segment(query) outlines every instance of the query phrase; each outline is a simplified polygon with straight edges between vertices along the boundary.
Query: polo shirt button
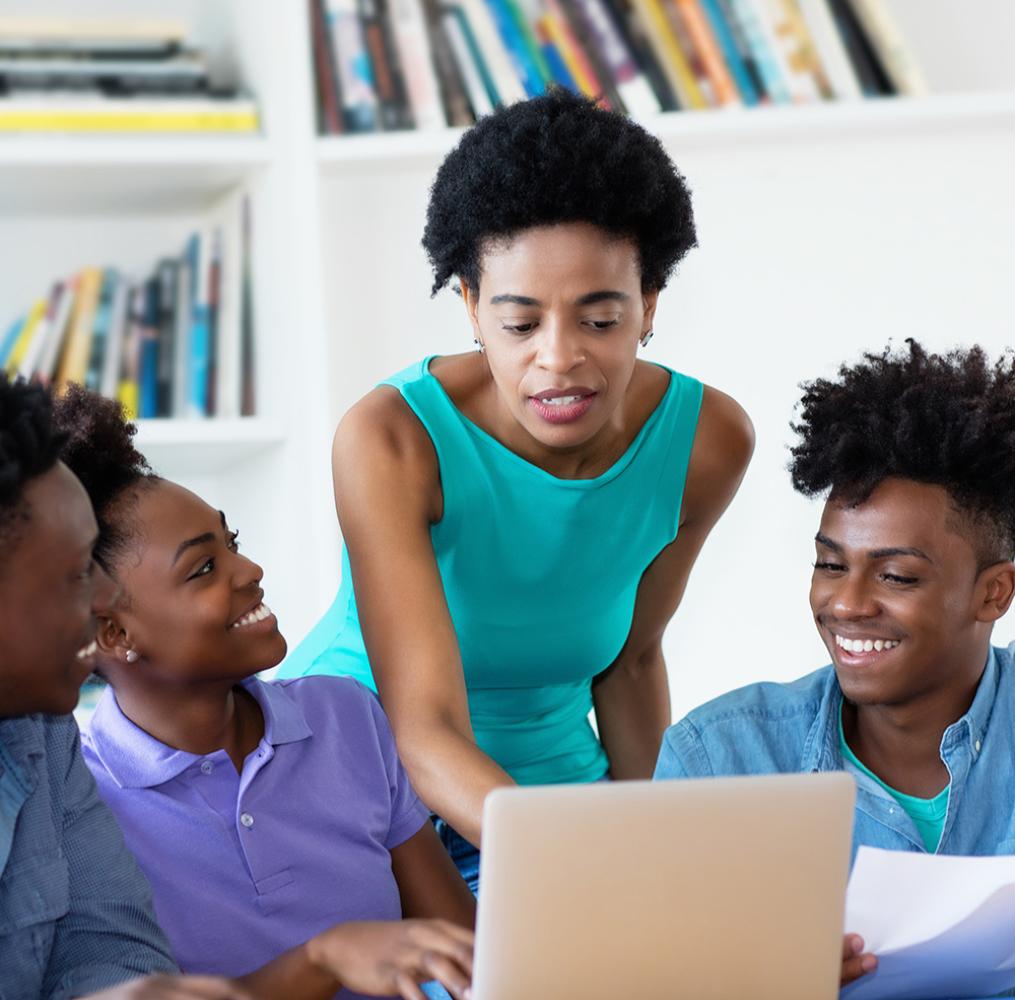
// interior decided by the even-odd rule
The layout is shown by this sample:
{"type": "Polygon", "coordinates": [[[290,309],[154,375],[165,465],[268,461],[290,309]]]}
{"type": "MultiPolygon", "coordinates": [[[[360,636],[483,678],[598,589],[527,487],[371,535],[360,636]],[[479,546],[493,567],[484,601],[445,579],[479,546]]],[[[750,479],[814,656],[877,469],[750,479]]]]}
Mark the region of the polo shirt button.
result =
{"type": "Polygon", "coordinates": [[[240,821],[243,826],[248,829],[253,827],[254,823],[254,819],[252,815],[248,813],[243,813],[240,817],[240,821]]]}
{"type": "Polygon", "coordinates": [[[212,773],[214,765],[210,761],[206,760],[201,763],[200,768],[202,773],[206,775],[212,773]]]}
{"type": "Polygon", "coordinates": [[[974,744],[974,749],[978,754],[981,750],[982,745],[980,740],[976,740],[974,744]]]}

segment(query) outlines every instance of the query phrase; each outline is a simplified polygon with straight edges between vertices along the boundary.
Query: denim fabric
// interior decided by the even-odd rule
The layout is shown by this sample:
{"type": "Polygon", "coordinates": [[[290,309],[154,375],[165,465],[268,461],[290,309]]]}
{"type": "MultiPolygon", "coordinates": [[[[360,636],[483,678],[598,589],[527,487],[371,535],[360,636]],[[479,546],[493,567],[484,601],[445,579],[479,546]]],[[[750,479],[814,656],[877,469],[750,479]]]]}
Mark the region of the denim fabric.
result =
{"type": "Polygon", "coordinates": [[[53,1000],[81,996],[154,972],[176,970],[166,941],[153,915],[149,888],[125,845],[113,816],[102,803],[80,753],[77,727],[71,717],[34,716],[0,720],[0,996],[5,1000],[53,1000]]]}
{"type": "MultiPolygon", "coordinates": [[[[654,776],[659,779],[795,772],[847,771],[858,784],[852,854],[863,844],[893,850],[926,851],[918,829],[902,807],[881,785],[842,758],[839,740],[839,715],[843,697],[831,665],[789,684],[759,683],[731,692],[693,711],[666,732],[654,776]]],[[[992,648],[970,710],[945,730],[939,751],[951,777],[944,829],[936,853],[958,855],[1015,854],[1015,664],[1015,643],[1007,648],[992,648]]]]}
{"type": "Polygon", "coordinates": [[[444,820],[433,815],[432,820],[442,843],[474,895],[478,896],[480,858],[480,851],[456,831],[444,820]]]}

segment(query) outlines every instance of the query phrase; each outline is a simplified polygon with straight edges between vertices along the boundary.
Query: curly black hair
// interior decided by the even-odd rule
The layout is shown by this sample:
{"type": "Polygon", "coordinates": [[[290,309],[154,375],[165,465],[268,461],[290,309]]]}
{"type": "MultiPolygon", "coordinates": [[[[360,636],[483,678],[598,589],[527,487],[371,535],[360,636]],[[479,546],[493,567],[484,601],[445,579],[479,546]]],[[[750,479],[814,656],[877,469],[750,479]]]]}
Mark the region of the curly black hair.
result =
{"type": "Polygon", "coordinates": [[[423,244],[434,271],[433,295],[457,275],[472,288],[478,287],[483,253],[491,239],[506,238],[532,227],[584,221],[634,242],[638,249],[643,290],[662,290],[679,260],[697,243],[689,189],[657,138],[620,114],[600,109],[594,102],[562,88],[552,88],[547,94],[497,110],[467,131],[442,164],[431,189],[423,244]]]}
{"type": "Polygon", "coordinates": [[[7,549],[17,540],[19,529],[27,520],[27,511],[23,501],[23,492],[28,482],[50,470],[58,460],[62,439],[54,424],[51,395],[40,386],[18,379],[12,381],[0,370],[0,543],[7,549]]]}
{"type": "Polygon", "coordinates": [[[129,515],[131,505],[136,502],[139,490],[159,480],[133,442],[137,427],[127,420],[119,403],[73,384],[54,406],[54,421],[66,437],[59,457],[82,482],[92,502],[99,528],[99,537],[94,555],[101,566],[112,575],[117,559],[136,537],[136,530],[129,515]]]}
{"type": "Polygon", "coordinates": [[[895,477],[943,487],[958,510],[967,515],[979,537],[975,546],[982,566],[1015,557],[1015,356],[1009,351],[993,363],[979,345],[942,354],[929,353],[911,338],[907,350],[865,354],[859,364],[840,367],[837,380],[818,379],[804,384],[798,422],[791,425],[799,437],[789,466],[794,487],[809,497],[825,493],[848,506],[862,504],[884,479],[895,477]]]}

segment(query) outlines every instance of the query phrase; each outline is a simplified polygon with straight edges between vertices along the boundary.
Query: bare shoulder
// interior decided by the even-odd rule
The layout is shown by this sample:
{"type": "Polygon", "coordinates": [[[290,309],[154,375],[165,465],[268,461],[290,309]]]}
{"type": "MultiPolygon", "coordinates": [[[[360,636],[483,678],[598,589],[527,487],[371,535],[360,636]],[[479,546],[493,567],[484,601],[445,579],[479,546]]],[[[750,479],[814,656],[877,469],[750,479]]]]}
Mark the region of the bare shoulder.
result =
{"type": "Polygon", "coordinates": [[[725,509],[741,482],[753,452],[755,440],[753,424],[746,412],[734,398],[706,384],[704,388],[695,439],[689,464],[683,516],[690,521],[700,514],[708,518],[714,508],[725,509]]]}
{"type": "Polygon", "coordinates": [[[332,449],[332,468],[336,499],[341,514],[343,505],[372,505],[379,499],[398,496],[411,506],[420,504],[430,511],[439,497],[439,475],[436,453],[426,430],[395,387],[379,385],[353,405],[340,422],[335,433],[332,449]]]}

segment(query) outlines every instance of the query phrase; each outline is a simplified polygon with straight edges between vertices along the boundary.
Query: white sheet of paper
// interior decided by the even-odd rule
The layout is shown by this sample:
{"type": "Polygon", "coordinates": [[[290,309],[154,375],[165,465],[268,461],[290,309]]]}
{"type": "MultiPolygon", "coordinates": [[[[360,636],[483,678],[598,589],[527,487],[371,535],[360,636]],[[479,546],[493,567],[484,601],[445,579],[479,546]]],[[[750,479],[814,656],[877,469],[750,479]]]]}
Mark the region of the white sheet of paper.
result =
{"type": "Polygon", "coordinates": [[[842,997],[853,1000],[925,1000],[994,996],[1015,986],[1015,856],[966,857],[890,851],[860,847],[848,886],[845,931],[863,935],[867,950],[879,956],[879,968],[842,991],[842,997]]]}

